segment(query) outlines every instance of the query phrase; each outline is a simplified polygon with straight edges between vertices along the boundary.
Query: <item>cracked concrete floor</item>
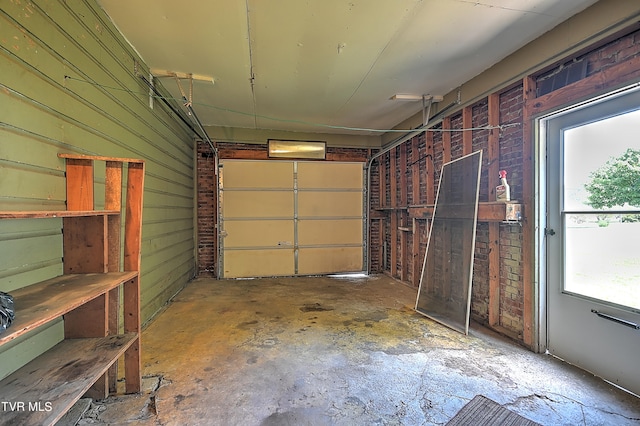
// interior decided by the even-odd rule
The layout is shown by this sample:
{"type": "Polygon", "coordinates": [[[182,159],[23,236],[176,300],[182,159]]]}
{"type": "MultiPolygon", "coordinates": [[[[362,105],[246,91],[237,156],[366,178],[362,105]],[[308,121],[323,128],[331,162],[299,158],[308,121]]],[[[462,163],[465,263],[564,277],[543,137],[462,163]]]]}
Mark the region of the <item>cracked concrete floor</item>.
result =
{"type": "Polygon", "coordinates": [[[79,424],[202,425],[443,425],[476,395],[481,394],[519,414],[544,425],[640,425],[640,400],[582,371],[544,354],[535,354],[473,323],[468,337],[440,325],[414,312],[415,291],[383,275],[363,278],[279,278],[232,281],[199,278],[190,283],[142,333],[143,373],[151,383],[143,395],[119,396],[95,403],[79,424]]]}

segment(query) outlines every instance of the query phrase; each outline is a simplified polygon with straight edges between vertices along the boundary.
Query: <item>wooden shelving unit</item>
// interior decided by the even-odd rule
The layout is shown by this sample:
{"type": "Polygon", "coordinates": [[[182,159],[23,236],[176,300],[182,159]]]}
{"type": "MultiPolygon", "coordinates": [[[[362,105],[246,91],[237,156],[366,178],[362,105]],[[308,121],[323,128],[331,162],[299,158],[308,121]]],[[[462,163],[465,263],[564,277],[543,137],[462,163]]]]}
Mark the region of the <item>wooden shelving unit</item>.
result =
{"type": "Polygon", "coordinates": [[[143,160],[67,154],[59,154],[66,164],[67,211],[0,211],[0,220],[63,218],[63,275],[13,291],[16,320],[0,337],[0,346],[61,317],[64,321],[64,340],[0,382],[0,400],[13,404],[14,409],[2,412],[2,422],[9,424],[54,424],[83,396],[101,399],[116,391],[117,363],[120,358],[124,359],[125,393],[138,393],[141,387],[140,342],[140,284],[139,280],[144,164],[143,160]],[[105,181],[104,210],[94,210],[94,166],[99,161],[105,162],[105,181]],[[126,186],[126,199],[123,207],[123,178],[126,186]]]}

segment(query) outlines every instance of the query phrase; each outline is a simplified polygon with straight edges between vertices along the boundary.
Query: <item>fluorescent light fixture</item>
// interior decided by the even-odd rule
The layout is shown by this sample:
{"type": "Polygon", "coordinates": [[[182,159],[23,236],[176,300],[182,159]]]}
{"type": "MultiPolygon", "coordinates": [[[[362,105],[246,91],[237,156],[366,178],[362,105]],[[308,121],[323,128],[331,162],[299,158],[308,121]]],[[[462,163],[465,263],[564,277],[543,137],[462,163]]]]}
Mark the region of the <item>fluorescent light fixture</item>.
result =
{"type": "Polygon", "coordinates": [[[290,158],[309,159],[324,160],[326,157],[326,142],[318,141],[302,141],[280,140],[268,139],[268,156],[271,158],[290,158]]]}
{"type": "Polygon", "coordinates": [[[424,101],[430,100],[435,103],[436,102],[440,102],[443,100],[443,96],[426,95],[404,94],[394,94],[389,100],[410,101],[419,101],[426,100],[424,101]]]}

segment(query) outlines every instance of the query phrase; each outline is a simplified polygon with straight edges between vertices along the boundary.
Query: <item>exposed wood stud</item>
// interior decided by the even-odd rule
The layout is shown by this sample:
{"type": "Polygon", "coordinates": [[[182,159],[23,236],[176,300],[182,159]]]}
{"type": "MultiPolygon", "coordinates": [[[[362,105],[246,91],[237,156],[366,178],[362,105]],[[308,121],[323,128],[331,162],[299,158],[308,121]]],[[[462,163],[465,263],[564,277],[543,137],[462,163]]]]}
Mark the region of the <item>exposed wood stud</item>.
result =
{"type": "Polygon", "coordinates": [[[420,164],[419,141],[419,137],[417,136],[412,139],[411,144],[412,144],[411,157],[410,162],[411,160],[412,187],[412,191],[411,204],[413,205],[420,204],[420,193],[421,185],[420,164]]]}
{"type": "MultiPolygon", "coordinates": [[[[121,211],[122,206],[122,193],[123,163],[120,161],[106,161],[105,180],[105,209],[121,211]]],[[[120,215],[114,215],[107,218],[108,251],[107,266],[107,271],[112,272],[116,272],[120,270],[120,250],[121,246],[120,235],[121,224],[120,215]]],[[[108,307],[109,319],[108,334],[119,334],[119,320],[120,292],[117,287],[109,292],[108,300],[109,305],[108,307]]],[[[117,390],[117,381],[118,361],[109,369],[107,382],[109,387],[108,391],[114,394],[117,390]]]]}
{"type": "Polygon", "coordinates": [[[451,131],[447,131],[451,129],[451,118],[452,117],[448,116],[443,119],[442,125],[443,133],[442,137],[443,151],[443,164],[451,161],[451,131]]]}
{"type": "Polygon", "coordinates": [[[426,145],[425,162],[426,177],[425,175],[426,183],[426,197],[425,204],[431,204],[435,202],[434,175],[434,161],[433,132],[426,132],[426,145]]]}
{"type": "Polygon", "coordinates": [[[524,211],[522,237],[523,281],[523,315],[524,319],[523,342],[530,347],[534,346],[534,286],[534,270],[533,265],[535,265],[534,234],[535,219],[532,214],[533,210],[534,155],[533,131],[532,127],[533,119],[531,109],[531,105],[535,102],[536,84],[531,76],[524,78],[523,85],[523,92],[524,103],[522,136],[523,140],[523,203],[524,211]]]}
{"type": "MultiPolygon", "coordinates": [[[[398,211],[391,211],[390,236],[390,272],[393,277],[397,277],[398,243],[398,211]]],[[[396,146],[389,152],[390,166],[389,170],[390,188],[390,197],[391,207],[395,208],[398,206],[397,193],[397,162],[398,150],[396,146]]]]}
{"type": "MultiPolygon", "coordinates": [[[[488,260],[489,280],[488,320],[491,327],[498,326],[500,322],[500,248],[499,239],[500,227],[498,222],[490,222],[489,227],[488,260]]],[[[488,192],[490,201],[495,201],[496,197],[495,187],[499,171],[499,129],[495,128],[489,131],[487,153],[488,173],[488,192]]],[[[498,126],[500,118],[500,96],[497,92],[488,96],[488,124],[491,126],[498,126]]]]}
{"type": "MultiPolygon", "coordinates": [[[[472,153],[473,145],[473,132],[470,130],[464,130],[463,133],[463,155],[467,155],[472,153]]],[[[463,128],[468,129],[472,128],[472,106],[468,106],[463,109],[462,115],[463,117],[463,128]]]]}
{"type": "Polygon", "coordinates": [[[397,188],[398,183],[397,180],[397,148],[393,148],[389,153],[390,163],[389,175],[390,183],[390,207],[398,207],[397,188]]]}
{"type": "Polygon", "coordinates": [[[379,203],[380,207],[386,207],[386,169],[387,157],[384,153],[378,160],[379,164],[379,203]]]}
{"type": "MultiPolygon", "coordinates": [[[[419,144],[420,138],[417,136],[412,139],[412,151],[411,155],[412,171],[412,204],[419,204],[420,202],[421,185],[420,162],[419,144]]],[[[412,275],[412,284],[417,287],[419,285],[420,275],[421,256],[420,255],[420,223],[414,218],[409,218],[412,222],[412,257],[411,261],[412,275]]]]}
{"type": "MultiPolygon", "coordinates": [[[[408,205],[408,182],[407,173],[408,169],[407,164],[407,143],[403,143],[398,147],[399,165],[398,175],[399,179],[399,194],[400,198],[399,202],[400,206],[404,207],[408,205]]],[[[406,232],[400,232],[399,238],[400,240],[400,256],[399,261],[400,275],[399,277],[402,282],[407,280],[408,259],[409,257],[407,247],[407,237],[406,232]]],[[[398,212],[400,216],[400,226],[405,227],[405,218],[406,212],[398,212]]]]}
{"type": "Polygon", "coordinates": [[[399,151],[399,172],[400,198],[400,206],[407,206],[408,202],[408,197],[407,160],[407,144],[403,143],[398,147],[399,151]]]}

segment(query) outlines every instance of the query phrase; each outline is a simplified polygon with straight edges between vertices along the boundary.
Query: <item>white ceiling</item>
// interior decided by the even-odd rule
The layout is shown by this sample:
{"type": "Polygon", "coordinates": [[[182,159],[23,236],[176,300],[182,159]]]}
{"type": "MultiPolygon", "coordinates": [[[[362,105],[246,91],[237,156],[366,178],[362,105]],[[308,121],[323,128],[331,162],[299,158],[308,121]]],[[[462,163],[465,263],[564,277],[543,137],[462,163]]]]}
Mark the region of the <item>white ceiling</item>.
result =
{"type": "MultiPolygon", "coordinates": [[[[193,108],[203,125],[329,133],[363,133],[325,127],[338,126],[353,128],[388,129],[421,110],[421,102],[405,102],[389,100],[396,93],[444,95],[566,19],[596,2],[592,0],[220,0],[97,0],[150,68],[210,76],[216,83],[194,81],[193,108]]],[[[180,92],[174,79],[162,79],[174,97],[180,98],[180,92]]],[[[183,80],[183,88],[188,91],[188,82],[183,80]]]]}

